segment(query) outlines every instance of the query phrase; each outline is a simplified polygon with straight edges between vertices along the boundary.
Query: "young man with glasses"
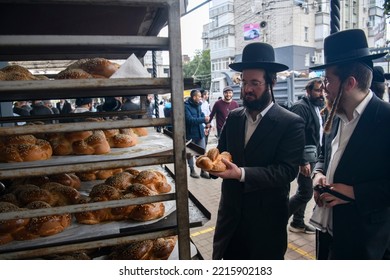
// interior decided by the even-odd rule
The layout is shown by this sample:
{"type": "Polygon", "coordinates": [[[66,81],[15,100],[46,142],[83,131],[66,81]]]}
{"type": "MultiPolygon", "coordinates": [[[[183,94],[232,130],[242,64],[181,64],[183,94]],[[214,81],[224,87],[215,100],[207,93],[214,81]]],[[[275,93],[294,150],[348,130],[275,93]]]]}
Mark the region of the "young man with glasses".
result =
{"type": "Polygon", "coordinates": [[[378,260],[386,258],[386,249],[390,247],[390,147],[389,143],[390,135],[390,104],[381,100],[370,90],[373,73],[373,60],[385,56],[387,53],[371,54],[364,31],[359,29],[351,29],[334,33],[324,39],[325,64],[311,68],[313,70],[325,70],[325,88],[327,103],[330,107],[329,114],[324,126],[324,140],[319,159],[315,167],[313,182],[315,187],[314,198],[317,204],[310,222],[318,228],[316,241],[317,249],[317,259],[346,260],[378,260]]]}
{"type": "Polygon", "coordinates": [[[301,159],[297,179],[298,187],[296,193],[289,199],[289,216],[293,215],[293,219],[289,226],[291,232],[311,234],[315,234],[315,228],[304,221],[304,216],[307,203],[309,202],[313,195],[311,174],[314,166],[317,160],[317,156],[320,151],[323,132],[323,120],[320,111],[324,105],[324,89],[323,82],[320,78],[316,78],[309,81],[305,87],[306,95],[304,96],[292,106],[290,110],[303,118],[305,125],[305,147],[301,159]]]}

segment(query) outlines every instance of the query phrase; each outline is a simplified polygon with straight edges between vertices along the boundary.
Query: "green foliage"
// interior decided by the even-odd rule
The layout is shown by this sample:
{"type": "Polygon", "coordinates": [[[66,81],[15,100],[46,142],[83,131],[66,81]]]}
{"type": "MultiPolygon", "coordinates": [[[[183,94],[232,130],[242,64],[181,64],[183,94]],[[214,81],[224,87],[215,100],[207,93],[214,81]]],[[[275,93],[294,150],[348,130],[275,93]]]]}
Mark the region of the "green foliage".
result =
{"type": "Polygon", "coordinates": [[[210,54],[210,50],[200,51],[202,50],[197,50],[193,59],[189,62],[183,65],[183,72],[184,78],[193,78],[195,83],[201,82],[201,87],[205,89],[209,89],[211,82],[211,69],[210,54]]]}

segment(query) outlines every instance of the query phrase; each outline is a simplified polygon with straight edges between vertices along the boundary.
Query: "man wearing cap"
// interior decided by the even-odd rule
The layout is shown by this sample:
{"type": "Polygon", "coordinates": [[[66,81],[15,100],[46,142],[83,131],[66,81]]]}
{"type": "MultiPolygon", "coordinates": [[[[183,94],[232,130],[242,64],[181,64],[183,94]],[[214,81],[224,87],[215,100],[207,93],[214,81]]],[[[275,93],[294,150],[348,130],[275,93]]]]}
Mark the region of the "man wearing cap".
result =
{"type": "Polygon", "coordinates": [[[325,134],[321,154],[314,170],[313,185],[316,186],[314,194],[316,205],[310,222],[318,228],[317,235],[317,259],[383,259],[386,251],[390,244],[390,146],[388,142],[390,138],[390,131],[388,125],[390,121],[390,104],[382,101],[369,90],[373,74],[373,60],[387,54],[370,54],[364,30],[352,29],[335,33],[325,38],[324,45],[325,64],[311,69],[325,69],[325,86],[326,96],[330,109],[328,118],[325,123],[324,130],[325,134]]]}
{"type": "Polygon", "coordinates": [[[239,107],[238,103],[237,102],[233,100],[233,91],[232,87],[228,86],[223,89],[223,99],[216,101],[214,105],[210,114],[210,123],[213,119],[215,115],[216,116],[216,120],[217,134],[218,138],[219,138],[224,124],[227,116],[228,116],[229,112],[239,107]]]}
{"type": "Polygon", "coordinates": [[[223,160],[227,167],[226,171],[220,172],[209,172],[213,177],[217,176],[222,178],[221,198],[219,207],[213,246],[213,259],[283,259],[287,247],[288,200],[291,181],[296,177],[304,146],[304,124],[302,118],[275,103],[273,95],[273,88],[276,82],[276,73],[288,69],[286,65],[275,62],[274,48],[270,45],[265,43],[253,43],[247,45],[243,51],[242,62],[230,64],[229,67],[236,71],[242,72],[242,83],[241,92],[243,100],[243,106],[230,112],[223,127],[218,144],[219,152],[227,151],[232,155],[233,163],[223,160]]]}

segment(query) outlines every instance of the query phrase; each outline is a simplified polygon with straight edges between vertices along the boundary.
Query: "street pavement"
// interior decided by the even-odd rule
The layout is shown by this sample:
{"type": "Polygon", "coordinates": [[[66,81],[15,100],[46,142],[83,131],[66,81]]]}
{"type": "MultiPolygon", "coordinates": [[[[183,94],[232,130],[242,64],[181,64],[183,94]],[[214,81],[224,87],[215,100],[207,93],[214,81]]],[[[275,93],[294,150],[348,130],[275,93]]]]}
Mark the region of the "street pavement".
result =
{"type": "MultiPolygon", "coordinates": [[[[188,184],[189,190],[206,208],[211,214],[211,218],[204,226],[191,229],[191,238],[198,250],[201,256],[206,260],[211,260],[212,254],[212,244],[220,196],[221,179],[203,179],[205,178],[194,179],[188,175],[188,184]]],[[[285,260],[311,260],[315,259],[315,234],[295,233],[288,231],[288,249],[285,256],[285,260]]],[[[311,215],[312,210],[314,206],[313,198],[308,204],[306,208],[305,219],[307,223],[311,215]]],[[[217,146],[217,139],[214,135],[209,138],[207,149],[217,146]]],[[[297,187],[296,181],[293,181],[291,185],[291,190],[290,195],[294,195],[297,187]]],[[[196,172],[201,172],[198,168],[196,172]]]]}

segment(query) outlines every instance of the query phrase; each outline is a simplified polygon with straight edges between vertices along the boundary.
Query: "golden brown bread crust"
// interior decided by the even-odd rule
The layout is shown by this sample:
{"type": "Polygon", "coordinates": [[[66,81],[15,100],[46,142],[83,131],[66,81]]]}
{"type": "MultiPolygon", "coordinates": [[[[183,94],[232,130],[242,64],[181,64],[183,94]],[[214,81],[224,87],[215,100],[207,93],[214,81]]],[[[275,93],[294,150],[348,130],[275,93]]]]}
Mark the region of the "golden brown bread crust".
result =
{"type": "Polygon", "coordinates": [[[121,191],[123,191],[127,189],[133,182],[134,176],[127,172],[120,172],[110,177],[105,180],[105,184],[109,185],[121,191]]]}
{"type": "MultiPolygon", "coordinates": [[[[28,240],[40,237],[53,235],[63,231],[63,230],[71,225],[71,214],[64,214],[62,215],[56,215],[12,220],[0,221],[0,245],[4,244],[13,240],[28,240]]],[[[20,208],[7,202],[0,202],[0,212],[10,212],[27,210],[24,208],[20,208]]],[[[45,202],[41,201],[35,201],[29,203],[26,207],[29,209],[33,209],[50,208],[51,206],[45,202]]]]}
{"type": "Polygon", "coordinates": [[[65,69],[57,74],[56,79],[87,79],[94,78],[92,75],[81,69],[65,69]]]}
{"type": "Polygon", "coordinates": [[[79,190],[81,186],[81,182],[80,178],[76,175],[71,173],[67,174],[68,173],[64,173],[62,174],[58,174],[49,176],[49,178],[48,178],[50,182],[54,182],[58,183],[62,185],[71,187],[77,190],[79,190]]]}
{"type": "MultiPolygon", "coordinates": [[[[19,218],[21,219],[7,220],[1,220],[0,223],[0,245],[1,245],[5,244],[14,240],[13,234],[16,232],[23,230],[30,220],[30,218],[19,218]]],[[[17,211],[21,211],[25,210],[11,203],[5,202],[0,202],[0,213],[12,212],[17,211]]]]}
{"type": "Polygon", "coordinates": [[[112,252],[109,256],[109,259],[116,260],[167,260],[171,254],[177,241],[177,237],[167,237],[151,240],[146,240],[134,242],[127,244],[121,245],[114,247],[112,252]]]}
{"type": "Polygon", "coordinates": [[[25,68],[21,66],[17,65],[10,65],[0,69],[0,80],[5,81],[10,81],[31,80],[37,80],[40,78],[38,78],[33,75],[25,68]]]}
{"type": "Polygon", "coordinates": [[[49,191],[53,198],[53,202],[49,205],[54,206],[59,206],[72,205],[78,203],[78,202],[80,198],[80,194],[77,190],[72,187],[68,186],[65,186],[55,182],[50,182],[41,186],[41,190],[42,189],[49,191]]]}
{"type": "Polygon", "coordinates": [[[21,162],[28,161],[45,160],[49,159],[52,155],[52,148],[49,142],[42,139],[38,139],[32,135],[26,135],[22,136],[10,136],[5,138],[1,140],[0,159],[1,162],[21,162]]]}
{"type": "Polygon", "coordinates": [[[137,128],[132,128],[133,132],[137,135],[141,137],[143,136],[147,136],[148,134],[148,130],[146,128],[142,127],[135,127],[137,128]]]}
{"type": "Polygon", "coordinates": [[[228,161],[232,162],[232,158],[229,152],[224,151],[226,152],[219,153],[219,152],[218,148],[212,148],[204,155],[197,158],[196,162],[196,166],[202,169],[203,170],[208,171],[221,172],[226,170],[226,166],[222,161],[223,158],[227,160],[228,161]]]}
{"type": "MultiPolygon", "coordinates": [[[[87,224],[97,224],[106,221],[110,221],[130,219],[138,221],[147,221],[157,219],[163,216],[165,212],[165,208],[163,203],[149,203],[151,204],[134,205],[102,209],[91,211],[80,212],[74,214],[78,223],[87,224]]],[[[132,184],[124,193],[116,188],[106,184],[100,184],[95,186],[94,186],[89,195],[90,200],[80,200],[80,203],[88,203],[105,201],[123,199],[129,199],[147,196],[156,195],[158,194],[145,186],[140,184],[132,184]]]]}
{"type": "Polygon", "coordinates": [[[134,178],[133,183],[137,183],[142,184],[146,186],[152,190],[158,193],[166,193],[171,191],[171,185],[167,183],[166,177],[160,172],[155,170],[143,170],[134,178]]]}
{"type": "MultiPolygon", "coordinates": [[[[71,214],[65,214],[61,215],[44,216],[40,217],[32,218],[28,225],[26,227],[26,231],[27,235],[23,236],[21,233],[16,236],[14,236],[16,240],[22,240],[40,237],[53,235],[62,232],[66,228],[70,226],[71,222],[71,214]]],[[[31,203],[26,206],[29,209],[33,209],[50,208],[51,206],[41,201],[36,201],[31,203]]]]}
{"type": "Polygon", "coordinates": [[[92,135],[85,139],[84,140],[76,141],[72,143],[72,147],[74,154],[85,155],[98,155],[105,154],[110,152],[110,147],[108,142],[102,130],[95,130],[92,135]]]}
{"type": "Polygon", "coordinates": [[[88,73],[97,77],[101,77],[108,78],[118,70],[120,65],[103,58],[93,58],[91,59],[81,59],[72,64],[67,67],[67,69],[81,69],[88,73]]]}

